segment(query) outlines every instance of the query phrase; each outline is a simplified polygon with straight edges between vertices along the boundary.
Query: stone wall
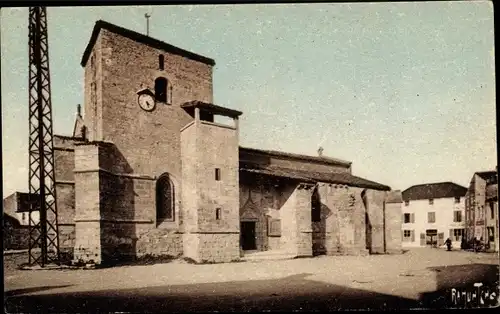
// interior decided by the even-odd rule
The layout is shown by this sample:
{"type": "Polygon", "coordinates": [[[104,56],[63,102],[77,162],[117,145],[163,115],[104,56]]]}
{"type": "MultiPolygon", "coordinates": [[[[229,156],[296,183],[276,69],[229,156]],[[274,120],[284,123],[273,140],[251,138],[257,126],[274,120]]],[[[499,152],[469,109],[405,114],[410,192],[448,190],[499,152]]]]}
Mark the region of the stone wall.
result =
{"type": "Polygon", "coordinates": [[[402,213],[401,209],[402,199],[401,191],[388,191],[387,195],[385,207],[385,249],[386,253],[393,254],[398,254],[402,252],[402,236],[401,232],[402,220],[402,213]]]}
{"type": "Polygon", "coordinates": [[[62,252],[68,253],[72,254],[75,244],[75,178],[74,172],[75,168],[75,155],[74,150],[76,144],[84,143],[83,139],[66,136],[54,135],[54,167],[55,177],[56,203],[58,215],[59,245],[62,252]]]}
{"type": "MultiPolygon", "coordinates": [[[[180,107],[182,103],[193,100],[212,102],[212,67],[206,64],[150,47],[102,28],[96,47],[96,57],[97,85],[101,84],[101,91],[97,97],[98,118],[100,109],[102,122],[97,124],[102,130],[102,135],[98,140],[110,141],[114,143],[135,174],[157,176],[167,172],[179,178],[181,173],[180,152],[180,130],[193,119],[180,107]],[[137,92],[145,87],[154,92],[154,82],[159,76],[168,79],[168,103],[157,103],[154,111],[148,113],[140,108],[137,101],[137,92]],[[159,69],[158,59],[160,54],[164,56],[164,70],[159,69]]],[[[91,77],[86,85],[92,84],[91,77]]],[[[92,68],[89,61],[86,66],[92,68]]]]}
{"type": "Polygon", "coordinates": [[[9,215],[4,212],[3,217],[3,236],[2,234],[3,242],[3,250],[12,250],[29,249],[29,227],[20,225],[19,221],[16,218],[9,215]]]}
{"type": "Polygon", "coordinates": [[[101,252],[100,207],[100,192],[99,173],[98,169],[99,165],[98,154],[99,147],[97,143],[89,143],[75,146],[75,240],[74,257],[76,260],[93,261],[96,263],[100,263],[102,259],[101,252]]]}
{"type": "Polygon", "coordinates": [[[276,249],[280,249],[280,236],[268,236],[268,223],[269,219],[280,219],[280,209],[283,198],[286,192],[278,187],[270,180],[250,176],[243,174],[239,175],[244,177],[239,186],[240,192],[240,221],[256,221],[256,243],[257,249],[262,251],[276,249]]]}
{"type": "Polygon", "coordinates": [[[299,184],[295,186],[289,186],[293,191],[283,203],[280,209],[281,223],[282,228],[281,237],[281,249],[290,254],[293,254],[297,256],[312,256],[312,237],[311,214],[311,197],[313,190],[313,186],[309,184],[299,184]]]}
{"type": "Polygon", "coordinates": [[[136,230],[137,236],[137,240],[135,250],[137,257],[148,255],[159,256],[168,256],[177,257],[183,255],[183,244],[182,233],[172,230],[161,228],[141,228],[138,225],[138,230],[136,230]]]}
{"type": "Polygon", "coordinates": [[[362,255],[366,254],[365,215],[365,210],[362,195],[363,189],[349,186],[332,184],[320,183],[318,186],[318,191],[321,202],[321,222],[315,223],[315,237],[316,246],[320,251],[324,250],[327,255],[348,254],[362,255]]]}
{"type": "Polygon", "coordinates": [[[183,222],[184,237],[183,242],[185,256],[199,262],[224,262],[239,259],[239,232],[240,228],[239,209],[238,133],[237,129],[197,119],[183,129],[181,136],[182,180],[185,185],[182,196],[185,215],[183,222]],[[218,181],[215,176],[217,168],[220,176],[218,181]],[[220,211],[220,215],[217,219],[217,211],[220,211]]]}
{"type": "MultiPolygon", "coordinates": [[[[366,222],[367,228],[366,236],[370,238],[369,244],[371,245],[368,248],[371,254],[380,254],[385,253],[386,247],[385,224],[385,203],[386,191],[366,190],[364,195],[367,208],[366,222]]],[[[399,234],[401,229],[401,225],[399,225],[399,234]]]]}

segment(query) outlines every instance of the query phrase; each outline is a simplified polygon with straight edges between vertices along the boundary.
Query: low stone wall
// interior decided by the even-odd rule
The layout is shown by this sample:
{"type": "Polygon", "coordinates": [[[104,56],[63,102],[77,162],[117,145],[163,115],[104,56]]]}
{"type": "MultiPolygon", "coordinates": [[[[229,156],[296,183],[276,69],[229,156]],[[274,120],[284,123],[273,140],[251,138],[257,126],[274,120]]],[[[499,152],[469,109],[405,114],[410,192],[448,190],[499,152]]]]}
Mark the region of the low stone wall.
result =
{"type": "Polygon", "coordinates": [[[15,250],[28,249],[29,245],[29,228],[23,226],[17,227],[8,227],[4,226],[3,238],[3,242],[4,250],[15,250]]]}
{"type": "Polygon", "coordinates": [[[183,254],[183,239],[182,234],[176,231],[156,228],[139,235],[136,245],[135,251],[137,257],[149,255],[158,256],[170,256],[177,257],[183,254]]]}
{"type": "Polygon", "coordinates": [[[240,260],[239,239],[239,233],[218,233],[196,234],[192,234],[186,234],[184,240],[184,241],[190,245],[184,245],[189,249],[184,252],[184,256],[190,258],[199,263],[222,263],[236,261],[240,260]]]}

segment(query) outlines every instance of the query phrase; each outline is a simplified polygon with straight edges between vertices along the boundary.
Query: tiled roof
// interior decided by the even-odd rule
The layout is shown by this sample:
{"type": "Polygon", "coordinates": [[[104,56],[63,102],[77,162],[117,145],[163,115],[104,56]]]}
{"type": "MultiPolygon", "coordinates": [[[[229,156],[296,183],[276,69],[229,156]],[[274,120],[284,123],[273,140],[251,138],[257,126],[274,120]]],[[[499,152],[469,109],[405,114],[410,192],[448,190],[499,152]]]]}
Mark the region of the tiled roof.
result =
{"type": "Polygon", "coordinates": [[[342,184],[355,187],[366,188],[378,190],[390,190],[390,187],[352,175],[349,173],[328,173],[309,171],[292,169],[280,167],[272,166],[245,165],[245,166],[240,167],[240,171],[287,178],[298,180],[305,182],[321,182],[338,184],[342,184]]]}
{"type": "Polygon", "coordinates": [[[467,192],[467,188],[459,185],[452,182],[442,182],[440,183],[433,183],[417,185],[411,187],[402,192],[403,200],[407,201],[412,200],[435,199],[442,198],[463,197],[467,192]]]}
{"type": "Polygon", "coordinates": [[[148,36],[110,23],[105,21],[98,20],[95,25],[91,37],[82,57],[81,65],[85,66],[101,29],[105,29],[112,32],[128,38],[135,41],[170,53],[175,54],[197,61],[213,66],[216,64],[214,60],[180,48],[174,46],[148,36]]]}
{"type": "Polygon", "coordinates": [[[348,167],[353,163],[351,162],[335,158],[320,156],[322,157],[316,156],[312,156],[285,152],[269,150],[264,150],[252,148],[244,147],[239,146],[240,152],[252,154],[252,153],[270,155],[268,156],[284,157],[288,158],[301,160],[306,161],[320,162],[320,163],[336,165],[342,165],[348,167]]]}

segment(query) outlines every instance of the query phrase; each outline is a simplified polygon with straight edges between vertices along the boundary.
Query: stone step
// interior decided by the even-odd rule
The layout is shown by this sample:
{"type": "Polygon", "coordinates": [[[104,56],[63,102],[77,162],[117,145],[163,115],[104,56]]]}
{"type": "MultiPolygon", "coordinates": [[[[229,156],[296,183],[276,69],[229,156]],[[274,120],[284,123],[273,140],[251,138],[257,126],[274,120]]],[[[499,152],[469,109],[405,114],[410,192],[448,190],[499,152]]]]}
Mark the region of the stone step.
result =
{"type": "Polygon", "coordinates": [[[249,261],[270,260],[277,260],[292,259],[296,257],[296,254],[292,254],[279,250],[271,250],[267,251],[263,251],[257,252],[247,253],[241,258],[244,260],[249,261]]]}

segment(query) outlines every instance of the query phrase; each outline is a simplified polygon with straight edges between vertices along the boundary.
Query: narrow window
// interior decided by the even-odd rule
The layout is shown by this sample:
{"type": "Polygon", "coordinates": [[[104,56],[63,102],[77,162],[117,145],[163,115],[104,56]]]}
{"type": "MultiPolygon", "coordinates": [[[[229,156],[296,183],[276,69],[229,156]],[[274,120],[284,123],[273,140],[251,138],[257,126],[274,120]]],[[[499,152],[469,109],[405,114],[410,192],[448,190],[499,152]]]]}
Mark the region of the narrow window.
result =
{"type": "Polygon", "coordinates": [[[462,222],[462,212],[460,211],[454,211],[454,220],[452,221],[457,222],[462,222]]]}
{"type": "Polygon", "coordinates": [[[220,168],[216,168],[215,171],[215,179],[216,181],[220,181],[221,179],[221,177],[220,168]]]}
{"type": "Polygon", "coordinates": [[[409,206],[409,201],[405,201],[405,206],[409,206]]]}
{"type": "Polygon", "coordinates": [[[435,212],[429,212],[428,215],[428,223],[435,223],[435,212]]]}
{"type": "Polygon", "coordinates": [[[460,203],[460,197],[455,197],[455,203],[460,203]]]}
{"type": "Polygon", "coordinates": [[[164,70],[164,56],[160,54],[159,57],[159,70],[164,70]]]}
{"type": "Polygon", "coordinates": [[[434,201],[433,199],[429,199],[429,204],[432,205],[433,205],[434,201]]]}
{"type": "Polygon", "coordinates": [[[492,202],[489,203],[490,207],[491,215],[491,219],[494,219],[495,218],[494,211],[494,203],[492,202]]]}
{"type": "Polygon", "coordinates": [[[167,89],[168,81],[165,77],[160,77],[155,80],[155,97],[157,101],[162,102],[167,102],[167,89]]]}
{"type": "Polygon", "coordinates": [[[165,220],[174,221],[174,192],[173,185],[168,175],[162,175],[157,181],[156,189],[157,211],[157,223],[165,220]]]}
{"type": "Polygon", "coordinates": [[[221,218],[221,208],[216,208],[216,220],[220,220],[221,218]]]}

